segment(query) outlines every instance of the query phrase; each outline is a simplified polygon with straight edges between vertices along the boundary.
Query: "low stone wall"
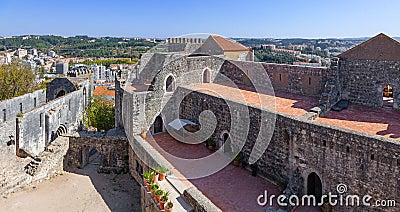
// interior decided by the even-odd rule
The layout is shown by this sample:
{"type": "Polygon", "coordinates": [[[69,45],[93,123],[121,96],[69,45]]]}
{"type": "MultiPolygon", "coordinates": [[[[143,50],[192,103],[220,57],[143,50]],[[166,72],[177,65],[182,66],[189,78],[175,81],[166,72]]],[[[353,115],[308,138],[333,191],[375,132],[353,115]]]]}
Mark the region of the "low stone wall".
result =
{"type": "Polygon", "coordinates": [[[11,140],[10,135],[14,141],[16,137],[16,118],[19,113],[26,113],[30,111],[35,108],[42,106],[46,103],[46,90],[39,90],[31,93],[25,94],[25,95],[6,100],[0,102],[0,147],[7,146],[7,142],[11,140]]]}
{"type": "Polygon", "coordinates": [[[215,205],[206,197],[196,188],[195,187],[191,187],[191,188],[186,189],[183,194],[184,199],[193,207],[196,212],[216,212],[223,211],[220,209],[215,205]]]}
{"type": "Polygon", "coordinates": [[[128,172],[129,157],[128,152],[129,145],[127,139],[124,137],[110,137],[106,136],[98,137],[74,137],[70,136],[69,138],[70,140],[68,152],[66,159],[66,166],[70,166],[79,168],[83,168],[88,164],[89,160],[90,152],[91,148],[95,148],[99,153],[100,157],[99,166],[99,171],[117,171],[128,172]]]}

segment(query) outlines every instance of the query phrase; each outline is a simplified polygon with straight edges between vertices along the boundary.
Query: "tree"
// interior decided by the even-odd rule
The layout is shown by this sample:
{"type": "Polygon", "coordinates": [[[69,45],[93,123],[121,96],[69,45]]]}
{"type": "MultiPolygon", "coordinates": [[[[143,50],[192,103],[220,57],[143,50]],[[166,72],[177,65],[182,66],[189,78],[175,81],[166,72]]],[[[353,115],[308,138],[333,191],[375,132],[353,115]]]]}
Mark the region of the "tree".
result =
{"type": "Polygon", "coordinates": [[[86,113],[84,117],[84,121],[87,126],[95,127],[99,131],[107,131],[113,128],[114,128],[115,114],[114,105],[114,101],[99,97],[94,97],[91,101],[88,108],[86,109],[86,113]]]}
{"type": "Polygon", "coordinates": [[[35,74],[29,66],[25,66],[17,61],[10,64],[5,64],[0,66],[0,100],[9,99],[18,96],[31,92],[40,88],[40,84],[35,82],[35,78],[36,78],[35,74]]]}

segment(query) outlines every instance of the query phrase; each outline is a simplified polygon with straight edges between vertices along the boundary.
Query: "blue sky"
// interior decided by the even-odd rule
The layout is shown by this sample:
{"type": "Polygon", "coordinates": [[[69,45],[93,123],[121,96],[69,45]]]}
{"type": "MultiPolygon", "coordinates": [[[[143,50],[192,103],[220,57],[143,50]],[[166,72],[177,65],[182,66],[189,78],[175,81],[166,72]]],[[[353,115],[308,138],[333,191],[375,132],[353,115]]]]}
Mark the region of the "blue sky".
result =
{"type": "Polygon", "coordinates": [[[263,37],[286,38],[300,37],[305,38],[358,37],[368,37],[383,32],[391,36],[400,36],[400,0],[343,0],[329,1],[307,0],[232,0],[228,1],[220,0],[197,0],[189,1],[167,0],[78,0],[51,0],[26,1],[22,0],[0,0],[0,36],[5,36],[31,34],[50,34],[71,36],[76,35],[132,37],[171,37],[191,33],[209,33],[218,34],[229,37],[263,37]]]}

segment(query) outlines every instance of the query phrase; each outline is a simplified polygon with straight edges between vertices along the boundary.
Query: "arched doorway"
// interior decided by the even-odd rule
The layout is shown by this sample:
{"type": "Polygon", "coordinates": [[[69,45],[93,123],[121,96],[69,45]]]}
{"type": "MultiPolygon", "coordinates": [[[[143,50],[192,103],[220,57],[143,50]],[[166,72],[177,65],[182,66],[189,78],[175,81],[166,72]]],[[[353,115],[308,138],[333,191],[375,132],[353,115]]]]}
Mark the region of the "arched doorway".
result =
{"type": "Polygon", "coordinates": [[[165,87],[166,92],[173,92],[175,89],[175,85],[174,78],[171,74],[166,80],[165,87]]]}
{"type": "Polygon", "coordinates": [[[318,201],[319,200],[320,200],[322,196],[322,184],[321,180],[318,175],[314,172],[313,172],[309,174],[307,178],[307,194],[310,195],[314,195],[318,201]]]}
{"type": "Polygon", "coordinates": [[[58,98],[65,95],[66,92],[63,90],[62,90],[58,92],[56,96],[56,98],[58,98]]]}
{"type": "Polygon", "coordinates": [[[154,122],[153,129],[154,127],[154,134],[160,133],[163,132],[163,121],[161,116],[157,116],[154,122]]]}
{"type": "Polygon", "coordinates": [[[209,69],[205,69],[203,72],[203,83],[210,83],[210,73],[209,69]]]}
{"type": "Polygon", "coordinates": [[[231,145],[229,144],[231,144],[229,138],[229,134],[228,132],[224,132],[221,137],[223,141],[224,149],[223,149],[225,153],[231,153],[232,151],[231,145]]]}

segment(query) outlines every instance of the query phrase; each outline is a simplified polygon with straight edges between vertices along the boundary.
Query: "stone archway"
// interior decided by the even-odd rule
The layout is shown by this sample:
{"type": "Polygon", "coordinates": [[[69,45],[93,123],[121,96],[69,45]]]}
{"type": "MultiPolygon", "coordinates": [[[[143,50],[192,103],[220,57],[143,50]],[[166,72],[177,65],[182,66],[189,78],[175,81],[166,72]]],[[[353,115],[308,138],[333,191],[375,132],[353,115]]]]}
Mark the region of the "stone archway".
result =
{"type": "Polygon", "coordinates": [[[230,139],[229,132],[225,130],[225,131],[222,132],[220,137],[221,141],[222,139],[221,146],[223,146],[223,152],[226,153],[231,153],[232,151],[230,139]]]}
{"type": "Polygon", "coordinates": [[[310,195],[314,195],[318,201],[319,200],[320,200],[322,196],[322,182],[319,176],[315,172],[311,172],[307,177],[307,194],[310,195]]]}
{"type": "Polygon", "coordinates": [[[165,91],[168,92],[173,92],[175,89],[175,80],[173,76],[171,75],[167,77],[165,83],[165,91]]]}
{"type": "Polygon", "coordinates": [[[210,71],[207,67],[203,72],[202,82],[205,83],[210,83],[211,81],[210,71]]]}
{"type": "Polygon", "coordinates": [[[160,133],[163,132],[163,120],[160,114],[159,116],[157,116],[153,124],[153,130],[154,134],[160,133]]]}

